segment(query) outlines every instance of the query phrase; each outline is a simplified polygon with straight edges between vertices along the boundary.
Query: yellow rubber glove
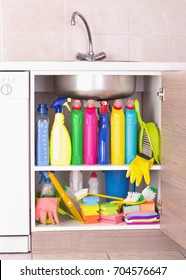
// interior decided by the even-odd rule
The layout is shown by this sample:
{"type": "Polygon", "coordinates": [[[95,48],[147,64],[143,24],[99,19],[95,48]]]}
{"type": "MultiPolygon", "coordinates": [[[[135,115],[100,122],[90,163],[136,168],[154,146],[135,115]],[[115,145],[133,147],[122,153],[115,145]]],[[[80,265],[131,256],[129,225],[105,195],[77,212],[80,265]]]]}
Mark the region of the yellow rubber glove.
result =
{"type": "Polygon", "coordinates": [[[153,166],[154,160],[154,158],[148,159],[146,159],[138,155],[134,158],[134,159],[129,165],[129,169],[127,172],[126,177],[129,178],[130,176],[130,183],[134,183],[136,180],[136,186],[139,186],[141,182],[143,175],[146,185],[150,184],[150,174],[149,169],[153,166]]]}

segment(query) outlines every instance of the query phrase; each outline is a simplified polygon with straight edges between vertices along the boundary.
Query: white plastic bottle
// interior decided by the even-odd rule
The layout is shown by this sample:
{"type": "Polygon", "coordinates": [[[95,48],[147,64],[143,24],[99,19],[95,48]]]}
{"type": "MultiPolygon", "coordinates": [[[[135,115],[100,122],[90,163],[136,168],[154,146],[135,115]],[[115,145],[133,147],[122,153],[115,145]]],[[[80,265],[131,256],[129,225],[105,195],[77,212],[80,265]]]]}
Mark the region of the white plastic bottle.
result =
{"type": "Polygon", "coordinates": [[[94,193],[99,193],[99,183],[96,172],[92,172],[91,176],[88,182],[89,186],[89,192],[94,193]]]}
{"type": "Polygon", "coordinates": [[[83,175],[82,171],[78,171],[74,170],[75,171],[71,171],[69,176],[70,188],[71,188],[75,191],[74,192],[81,190],[83,187],[83,175]]]}

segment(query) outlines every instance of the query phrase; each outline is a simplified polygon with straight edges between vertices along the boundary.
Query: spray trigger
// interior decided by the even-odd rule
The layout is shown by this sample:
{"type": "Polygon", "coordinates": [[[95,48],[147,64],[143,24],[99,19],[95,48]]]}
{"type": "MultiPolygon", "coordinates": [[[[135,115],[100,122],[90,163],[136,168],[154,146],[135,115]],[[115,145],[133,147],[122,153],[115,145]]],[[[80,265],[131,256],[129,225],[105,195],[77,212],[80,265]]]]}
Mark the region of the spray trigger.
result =
{"type": "Polygon", "coordinates": [[[71,110],[69,106],[68,102],[71,102],[71,98],[67,98],[67,103],[66,101],[63,105],[67,107],[70,112],[71,110]]]}

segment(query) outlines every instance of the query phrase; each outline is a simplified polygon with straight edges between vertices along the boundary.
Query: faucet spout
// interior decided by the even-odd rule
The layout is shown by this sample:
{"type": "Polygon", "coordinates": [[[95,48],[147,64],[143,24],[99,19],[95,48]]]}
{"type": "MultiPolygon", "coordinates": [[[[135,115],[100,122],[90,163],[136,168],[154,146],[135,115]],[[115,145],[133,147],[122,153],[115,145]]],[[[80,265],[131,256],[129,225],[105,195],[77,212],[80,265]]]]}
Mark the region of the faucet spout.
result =
{"type": "Polygon", "coordinates": [[[91,61],[104,59],[106,56],[106,54],[102,52],[101,55],[94,55],[93,47],[92,38],[89,26],[87,22],[82,14],[76,11],[76,12],[73,13],[71,19],[71,25],[74,26],[75,26],[76,22],[75,20],[76,16],[79,16],[81,18],[85,25],[88,36],[89,44],[89,50],[88,54],[84,54],[80,53],[77,54],[76,58],[80,60],[84,60],[91,61]]]}

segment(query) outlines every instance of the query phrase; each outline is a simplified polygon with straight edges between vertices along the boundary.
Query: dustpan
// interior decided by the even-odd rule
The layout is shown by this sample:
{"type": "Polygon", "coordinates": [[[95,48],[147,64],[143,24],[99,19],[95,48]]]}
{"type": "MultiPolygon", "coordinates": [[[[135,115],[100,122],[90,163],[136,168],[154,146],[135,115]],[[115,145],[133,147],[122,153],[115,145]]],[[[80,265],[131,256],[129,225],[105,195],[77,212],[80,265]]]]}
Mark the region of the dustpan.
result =
{"type": "Polygon", "coordinates": [[[146,123],[142,120],[140,112],[139,103],[140,102],[136,99],[134,102],[136,114],[137,114],[137,118],[140,126],[139,143],[139,152],[151,157],[153,156],[155,160],[159,165],[160,163],[160,136],[159,131],[157,127],[154,122],[150,122],[146,123]]]}
{"type": "Polygon", "coordinates": [[[60,196],[64,203],[67,207],[75,219],[81,223],[85,223],[84,222],[80,214],[76,208],[73,202],[66,193],[63,189],[61,185],[57,179],[53,172],[48,172],[48,175],[54,186],[58,192],[60,196]]]}

